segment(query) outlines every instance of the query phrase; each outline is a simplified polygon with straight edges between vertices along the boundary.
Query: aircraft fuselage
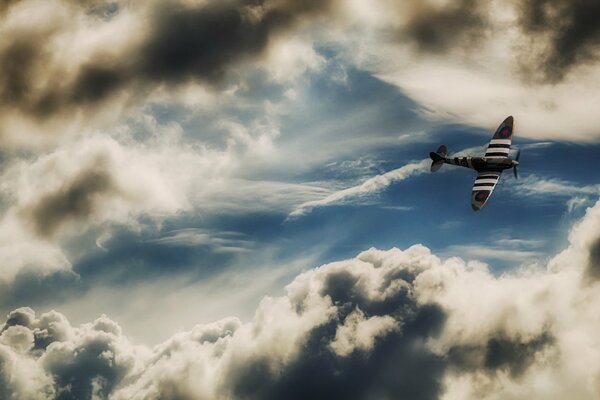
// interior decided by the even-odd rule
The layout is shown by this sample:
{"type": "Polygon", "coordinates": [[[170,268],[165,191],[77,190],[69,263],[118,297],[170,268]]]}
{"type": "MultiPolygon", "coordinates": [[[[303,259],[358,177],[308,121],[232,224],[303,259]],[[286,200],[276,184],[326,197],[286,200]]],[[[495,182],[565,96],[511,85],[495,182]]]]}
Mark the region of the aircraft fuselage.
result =
{"type": "Polygon", "coordinates": [[[473,169],[479,172],[486,171],[494,171],[501,172],[504,170],[512,168],[516,165],[518,165],[518,162],[507,157],[444,157],[444,163],[473,169]]]}

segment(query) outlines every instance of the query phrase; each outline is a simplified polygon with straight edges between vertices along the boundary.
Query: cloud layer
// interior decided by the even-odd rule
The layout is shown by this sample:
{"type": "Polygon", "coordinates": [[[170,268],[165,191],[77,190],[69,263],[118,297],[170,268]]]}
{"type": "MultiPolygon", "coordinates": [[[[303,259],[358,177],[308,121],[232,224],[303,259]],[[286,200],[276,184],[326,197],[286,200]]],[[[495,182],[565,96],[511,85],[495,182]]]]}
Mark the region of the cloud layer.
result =
{"type": "Polygon", "coordinates": [[[288,285],[284,296],[263,298],[251,323],[229,318],[177,334],[153,348],[133,345],[117,324],[105,316],[79,326],[72,326],[63,315],[54,311],[37,316],[29,307],[11,311],[0,331],[0,377],[4,397],[145,399],[174,398],[214,399],[327,398],[338,395],[350,399],[405,397],[424,399],[562,398],[586,399],[597,396],[600,366],[595,355],[600,348],[597,333],[600,323],[596,312],[600,299],[596,275],[600,216],[599,202],[571,230],[568,247],[549,261],[546,267],[522,267],[501,276],[492,275],[485,264],[453,258],[441,260],[420,244],[404,250],[367,250],[352,259],[331,263],[301,274],[288,285]]]}
{"type": "MultiPolygon", "coordinates": [[[[6,3],[0,17],[2,24],[0,46],[0,115],[4,116],[0,128],[0,140],[6,143],[30,146],[35,143],[46,143],[61,135],[70,134],[115,122],[129,110],[167,99],[176,103],[181,102],[180,90],[200,86],[213,93],[229,90],[228,77],[235,84],[241,80],[238,75],[262,63],[277,64],[278,60],[268,54],[271,49],[276,50],[278,39],[308,19],[315,18],[333,7],[333,1],[311,1],[298,3],[286,0],[268,1],[231,0],[216,2],[174,0],[167,4],[153,1],[75,2],[68,0],[54,0],[47,2],[24,0],[6,3]]],[[[302,55],[288,55],[288,59],[298,62],[302,55]]]]}
{"type": "Polygon", "coordinates": [[[517,0],[500,4],[486,1],[454,0],[445,2],[376,0],[367,6],[365,2],[262,0],[195,1],[173,0],[168,4],[153,1],[77,2],[66,0],[5,2],[0,17],[0,117],[0,140],[7,145],[32,146],[56,141],[59,137],[110,125],[133,110],[155,103],[186,103],[184,92],[194,89],[210,97],[245,86],[259,69],[273,83],[292,78],[305,66],[314,65],[313,47],[332,42],[351,62],[398,86],[419,102],[428,115],[489,127],[510,113],[523,122],[523,136],[584,140],[597,139],[595,114],[587,104],[596,104],[597,58],[600,41],[595,22],[600,11],[596,5],[583,1],[517,0]],[[575,116],[556,120],[551,114],[575,116]],[[445,95],[461,92],[461,100],[445,95]]]}

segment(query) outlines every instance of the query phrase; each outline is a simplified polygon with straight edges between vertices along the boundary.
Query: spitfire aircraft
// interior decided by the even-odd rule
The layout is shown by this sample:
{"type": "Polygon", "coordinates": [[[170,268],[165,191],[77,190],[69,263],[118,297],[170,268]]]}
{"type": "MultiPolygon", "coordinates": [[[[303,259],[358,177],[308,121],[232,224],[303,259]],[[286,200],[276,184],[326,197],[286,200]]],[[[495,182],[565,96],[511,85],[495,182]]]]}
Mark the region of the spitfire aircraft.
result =
{"type": "Polygon", "coordinates": [[[513,168],[515,178],[517,178],[517,169],[520,152],[517,152],[515,159],[509,158],[509,153],[511,146],[513,131],[513,117],[509,116],[499,126],[489,144],[483,157],[446,157],[447,153],[447,149],[445,145],[440,146],[436,152],[431,152],[430,156],[432,160],[431,171],[434,172],[440,169],[443,164],[451,164],[473,169],[478,172],[476,179],[473,186],[471,198],[471,203],[473,210],[478,211],[485,205],[499,180],[501,173],[507,169],[513,168]]]}

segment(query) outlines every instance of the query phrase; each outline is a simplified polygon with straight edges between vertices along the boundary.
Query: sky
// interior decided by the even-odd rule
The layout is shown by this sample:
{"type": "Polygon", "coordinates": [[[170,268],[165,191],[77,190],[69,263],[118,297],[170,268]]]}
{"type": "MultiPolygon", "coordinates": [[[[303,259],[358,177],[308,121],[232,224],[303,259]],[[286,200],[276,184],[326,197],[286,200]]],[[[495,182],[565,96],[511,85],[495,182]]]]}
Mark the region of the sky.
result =
{"type": "Polygon", "coordinates": [[[0,2],[0,399],[6,399],[520,399],[600,399],[600,182],[597,171],[600,148],[600,5],[589,0],[13,0],[0,2]],[[510,114],[515,120],[512,156],[520,148],[519,180],[506,170],[484,210],[473,212],[469,201],[476,172],[448,165],[431,174],[428,154],[444,143],[450,154],[480,156],[497,126],[510,114]]]}

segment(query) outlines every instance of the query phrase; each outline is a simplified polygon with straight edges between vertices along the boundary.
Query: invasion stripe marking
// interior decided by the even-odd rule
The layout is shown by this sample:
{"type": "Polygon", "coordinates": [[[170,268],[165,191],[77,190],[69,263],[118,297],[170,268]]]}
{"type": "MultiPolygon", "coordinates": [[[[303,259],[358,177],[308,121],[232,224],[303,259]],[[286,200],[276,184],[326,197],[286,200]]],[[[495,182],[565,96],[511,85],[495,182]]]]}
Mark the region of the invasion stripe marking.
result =
{"type": "Polygon", "coordinates": [[[489,152],[485,154],[485,157],[499,157],[506,158],[507,154],[508,156],[508,151],[507,153],[495,152],[489,152]]]}
{"type": "Polygon", "coordinates": [[[490,142],[490,144],[511,144],[511,139],[492,139],[490,142]]]}
{"type": "Polygon", "coordinates": [[[478,186],[476,187],[474,186],[472,191],[474,192],[477,191],[484,191],[486,190],[491,192],[494,188],[494,186],[478,186]]]}
{"type": "Polygon", "coordinates": [[[511,145],[510,144],[506,144],[490,143],[488,147],[489,148],[510,148],[511,145]]]}
{"type": "Polygon", "coordinates": [[[504,155],[500,156],[494,155],[490,156],[486,156],[486,158],[491,159],[491,158],[496,159],[504,159],[508,158],[504,155]]]}
{"type": "Polygon", "coordinates": [[[483,184],[487,185],[488,184],[492,184],[492,185],[496,183],[498,181],[491,179],[477,179],[474,184],[477,185],[483,184]]]}
{"type": "Polygon", "coordinates": [[[511,151],[510,150],[509,148],[494,148],[490,147],[485,151],[488,152],[500,152],[506,154],[507,154],[511,151]]]}

